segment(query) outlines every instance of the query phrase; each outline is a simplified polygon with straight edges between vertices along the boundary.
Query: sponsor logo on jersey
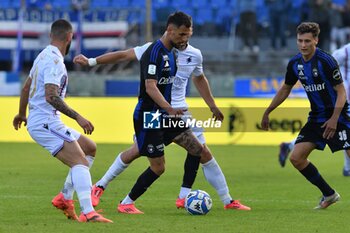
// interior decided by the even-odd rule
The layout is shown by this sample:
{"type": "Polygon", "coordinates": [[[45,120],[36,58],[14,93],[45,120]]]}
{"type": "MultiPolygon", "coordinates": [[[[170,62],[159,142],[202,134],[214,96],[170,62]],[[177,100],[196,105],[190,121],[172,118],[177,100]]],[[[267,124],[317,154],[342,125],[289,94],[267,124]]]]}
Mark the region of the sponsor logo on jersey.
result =
{"type": "Polygon", "coordinates": [[[337,80],[341,79],[341,75],[339,71],[339,69],[337,69],[333,71],[333,76],[332,74],[333,78],[333,79],[337,80]]]}
{"type": "Polygon", "coordinates": [[[174,82],[174,78],[176,77],[172,76],[170,77],[163,77],[158,80],[158,84],[160,85],[164,85],[173,83],[174,82]]]}
{"type": "Polygon", "coordinates": [[[165,68],[169,67],[169,63],[170,62],[166,61],[165,62],[164,68],[165,68]]]}
{"type": "Polygon", "coordinates": [[[151,75],[155,75],[156,73],[156,65],[152,64],[149,64],[148,69],[148,74],[151,75]]]}
{"type": "Polygon", "coordinates": [[[163,60],[165,61],[169,61],[169,59],[168,55],[163,55],[163,60]]]}
{"type": "Polygon", "coordinates": [[[301,69],[298,73],[299,79],[304,80],[308,79],[307,78],[307,75],[306,77],[304,73],[301,69]]]}
{"type": "Polygon", "coordinates": [[[306,92],[311,92],[320,91],[325,89],[325,83],[321,83],[323,84],[312,84],[308,85],[302,84],[306,92]]]}
{"type": "Polygon", "coordinates": [[[192,57],[190,56],[186,59],[187,63],[188,64],[192,62],[192,57]]]}

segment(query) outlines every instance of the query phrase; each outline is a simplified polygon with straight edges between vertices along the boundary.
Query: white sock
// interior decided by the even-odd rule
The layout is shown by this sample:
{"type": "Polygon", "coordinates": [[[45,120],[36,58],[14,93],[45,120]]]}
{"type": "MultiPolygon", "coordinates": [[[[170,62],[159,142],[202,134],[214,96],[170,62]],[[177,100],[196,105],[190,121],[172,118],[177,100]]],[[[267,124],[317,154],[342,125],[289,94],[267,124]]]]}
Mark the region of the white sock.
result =
{"type": "Polygon", "coordinates": [[[186,197],[191,190],[191,188],[181,187],[180,192],[178,198],[182,199],[186,197]]]}
{"type": "Polygon", "coordinates": [[[73,200],[74,190],[74,189],[71,176],[71,169],[69,169],[69,171],[65,181],[63,189],[61,191],[64,197],[64,199],[69,200],[73,200]]]}
{"type": "Polygon", "coordinates": [[[108,184],[128,167],[129,164],[125,164],[121,159],[121,153],[120,153],[115,160],[103,177],[96,183],[96,186],[100,186],[106,189],[108,184]]]}
{"type": "Polygon", "coordinates": [[[204,164],[202,164],[202,167],[204,175],[209,183],[214,187],[220,197],[221,201],[225,204],[224,205],[230,204],[230,203],[232,199],[229,193],[229,190],[223,173],[222,172],[220,167],[216,161],[214,157],[211,160],[204,164]]]}
{"type": "Polygon", "coordinates": [[[350,170],[350,159],[345,150],[344,151],[344,169],[346,170],[350,170]]]}
{"type": "Polygon", "coordinates": [[[86,155],[85,159],[86,158],[87,159],[89,166],[89,168],[91,168],[94,162],[95,158],[95,157],[90,155],[86,155]]]}
{"type": "MultiPolygon", "coordinates": [[[[62,192],[65,199],[68,200],[72,200],[74,195],[74,188],[72,183],[71,174],[71,169],[70,169],[67,176],[65,181],[64,186],[61,192],[62,192]]],[[[91,168],[93,164],[95,157],[88,155],[86,155],[86,158],[89,164],[89,168],[91,168]]]]}
{"type": "Polygon", "coordinates": [[[135,202],[129,197],[129,196],[128,194],[123,200],[121,203],[122,204],[131,204],[135,202]]]}
{"type": "Polygon", "coordinates": [[[81,210],[84,214],[88,214],[89,212],[94,211],[91,200],[91,189],[92,185],[91,176],[89,170],[89,168],[83,165],[79,164],[80,165],[76,165],[71,168],[71,175],[73,183],[73,185],[77,194],[79,201],[81,210]]]}
{"type": "Polygon", "coordinates": [[[294,144],[295,146],[296,139],[295,139],[291,141],[289,145],[289,148],[291,152],[294,148],[294,144]]]}

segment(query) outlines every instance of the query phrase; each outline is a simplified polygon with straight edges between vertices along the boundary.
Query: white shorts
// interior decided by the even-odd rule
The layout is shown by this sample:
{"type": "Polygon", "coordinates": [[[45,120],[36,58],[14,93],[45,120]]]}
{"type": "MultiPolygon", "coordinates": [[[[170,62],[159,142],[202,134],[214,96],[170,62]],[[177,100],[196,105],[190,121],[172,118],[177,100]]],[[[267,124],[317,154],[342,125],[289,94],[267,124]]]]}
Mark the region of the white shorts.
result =
{"type": "MultiPolygon", "coordinates": [[[[191,127],[191,130],[196,137],[202,145],[206,143],[206,141],[203,133],[204,131],[205,130],[201,127],[191,127]]],[[[186,120],[186,116],[190,116],[191,119],[192,114],[187,110],[184,111],[184,117],[183,115],[182,119],[186,120]]]]}
{"type": "Polygon", "coordinates": [[[75,130],[64,125],[63,122],[58,119],[48,122],[44,122],[40,125],[36,126],[32,126],[27,129],[32,138],[40,145],[50,152],[53,157],[63,148],[64,141],[71,142],[78,140],[81,134],[75,130]]]}

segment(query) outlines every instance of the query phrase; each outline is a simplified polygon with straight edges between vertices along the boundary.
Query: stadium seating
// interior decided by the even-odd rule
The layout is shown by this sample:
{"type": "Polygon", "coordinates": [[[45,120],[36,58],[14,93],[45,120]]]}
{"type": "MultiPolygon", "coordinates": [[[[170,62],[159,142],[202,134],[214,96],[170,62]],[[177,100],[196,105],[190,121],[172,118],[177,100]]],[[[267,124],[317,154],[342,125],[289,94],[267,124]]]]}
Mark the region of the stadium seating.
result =
{"type": "Polygon", "coordinates": [[[216,0],[211,2],[211,6],[216,9],[219,8],[223,8],[228,6],[226,5],[228,5],[226,0],[216,0]]]}
{"type": "Polygon", "coordinates": [[[194,18],[194,20],[197,24],[202,25],[205,23],[214,22],[213,16],[213,12],[211,8],[204,6],[202,6],[198,8],[197,7],[196,12],[194,18]]]}
{"type": "MultiPolygon", "coordinates": [[[[111,7],[121,8],[130,7],[131,5],[129,1],[130,0],[111,0],[111,7]]],[[[100,0],[93,0],[97,2],[100,0]]]]}
{"type": "Polygon", "coordinates": [[[176,8],[176,9],[185,7],[189,8],[191,1],[189,0],[172,0],[170,4],[170,6],[176,8]]]}
{"type": "Polygon", "coordinates": [[[94,9],[99,8],[107,8],[111,6],[110,1],[111,0],[101,0],[97,1],[91,1],[90,6],[90,7],[94,9]]]}
{"type": "Polygon", "coordinates": [[[59,8],[69,9],[71,6],[71,0],[61,0],[57,1],[52,1],[51,4],[53,8],[57,8],[61,9],[59,8]]]}
{"type": "Polygon", "coordinates": [[[193,8],[201,8],[205,7],[210,8],[210,4],[208,0],[192,0],[191,4],[193,8]]]}
{"type": "Polygon", "coordinates": [[[0,9],[4,9],[12,7],[12,1],[10,0],[2,0],[0,5],[0,9]]]}
{"type": "Polygon", "coordinates": [[[137,7],[144,8],[145,8],[146,4],[146,1],[144,0],[131,0],[131,6],[135,7],[139,8],[137,7]]]}
{"type": "Polygon", "coordinates": [[[170,4],[170,0],[153,0],[152,2],[154,10],[155,9],[164,8],[169,7],[170,4]]]}

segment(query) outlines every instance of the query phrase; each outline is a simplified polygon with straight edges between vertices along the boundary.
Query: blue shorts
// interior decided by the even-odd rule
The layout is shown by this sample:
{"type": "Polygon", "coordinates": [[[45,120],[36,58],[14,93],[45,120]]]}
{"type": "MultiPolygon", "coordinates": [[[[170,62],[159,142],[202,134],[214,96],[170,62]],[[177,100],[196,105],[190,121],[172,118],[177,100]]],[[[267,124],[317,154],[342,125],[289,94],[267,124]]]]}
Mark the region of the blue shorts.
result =
{"type": "Polygon", "coordinates": [[[327,140],[322,136],[324,132],[325,128],[320,127],[325,123],[317,123],[307,122],[301,130],[296,140],[295,144],[303,142],[311,142],[316,145],[316,149],[320,150],[324,150],[325,146],[328,145],[333,153],[340,150],[345,150],[350,149],[350,128],[342,123],[338,123],[336,131],[332,139],[327,140]]]}
{"type": "MultiPolygon", "coordinates": [[[[173,139],[190,128],[183,127],[185,128],[176,127],[155,129],[144,129],[144,122],[142,118],[136,119],[134,117],[134,127],[137,145],[138,145],[139,153],[142,156],[146,156],[152,158],[160,157],[164,155],[164,147],[168,145],[173,142],[173,139]]],[[[182,119],[177,119],[173,121],[182,121],[182,119]]]]}

